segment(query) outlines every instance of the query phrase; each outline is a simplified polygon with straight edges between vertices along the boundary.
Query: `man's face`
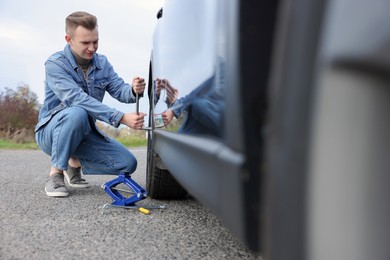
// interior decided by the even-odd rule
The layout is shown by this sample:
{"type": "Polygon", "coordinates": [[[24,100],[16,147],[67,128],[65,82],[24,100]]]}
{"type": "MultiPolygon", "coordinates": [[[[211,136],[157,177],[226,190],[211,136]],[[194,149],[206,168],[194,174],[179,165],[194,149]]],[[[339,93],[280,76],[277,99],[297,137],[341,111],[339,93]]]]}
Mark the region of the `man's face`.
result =
{"type": "Polygon", "coordinates": [[[69,36],[71,35],[66,35],[65,38],[68,43],[73,51],[82,58],[87,60],[91,60],[92,59],[95,52],[97,51],[98,47],[98,42],[99,38],[98,29],[96,28],[92,31],[85,28],[81,26],[78,26],[74,32],[73,37],[69,36]]]}

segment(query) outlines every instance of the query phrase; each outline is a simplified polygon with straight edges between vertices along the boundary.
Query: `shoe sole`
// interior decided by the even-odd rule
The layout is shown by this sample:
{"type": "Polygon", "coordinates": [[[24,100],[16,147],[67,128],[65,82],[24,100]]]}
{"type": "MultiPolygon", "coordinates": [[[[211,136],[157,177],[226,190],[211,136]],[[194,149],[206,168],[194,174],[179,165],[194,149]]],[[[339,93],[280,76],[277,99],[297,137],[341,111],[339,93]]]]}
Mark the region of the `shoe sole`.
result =
{"type": "Polygon", "coordinates": [[[70,179],[66,171],[63,172],[68,185],[69,186],[75,188],[88,188],[91,186],[88,184],[72,184],[70,181],[70,179]]]}
{"type": "Polygon", "coordinates": [[[46,190],[46,189],[45,187],[45,191],[47,195],[47,196],[52,197],[65,197],[69,196],[69,193],[67,192],[50,192],[46,190]]]}

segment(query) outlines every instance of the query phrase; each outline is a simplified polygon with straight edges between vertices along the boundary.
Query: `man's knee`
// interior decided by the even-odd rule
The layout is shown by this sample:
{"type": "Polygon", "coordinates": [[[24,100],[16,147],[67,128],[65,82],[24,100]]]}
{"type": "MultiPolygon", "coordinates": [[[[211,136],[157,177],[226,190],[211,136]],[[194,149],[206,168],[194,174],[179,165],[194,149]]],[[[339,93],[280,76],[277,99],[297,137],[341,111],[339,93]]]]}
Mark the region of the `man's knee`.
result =
{"type": "Polygon", "coordinates": [[[89,121],[89,117],[87,112],[85,109],[78,107],[71,107],[69,108],[68,108],[63,111],[64,113],[62,118],[63,122],[67,122],[68,124],[68,128],[69,130],[73,129],[78,131],[83,130],[84,133],[88,133],[91,129],[89,121]]]}
{"type": "Polygon", "coordinates": [[[136,170],[137,166],[137,161],[133,154],[128,150],[126,149],[120,153],[119,159],[117,165],[119,169],[118,170],[122,172],[127,172],[132,173],[136,170]]]}
{"type": "Polygon", "coordinates": [[[65,110],[66,116],[70,118],[75,124],[82,124],[88,122],[88,114],[86,110],[82,108],[78,107],[71,107],[66,109],[65,110]]]}

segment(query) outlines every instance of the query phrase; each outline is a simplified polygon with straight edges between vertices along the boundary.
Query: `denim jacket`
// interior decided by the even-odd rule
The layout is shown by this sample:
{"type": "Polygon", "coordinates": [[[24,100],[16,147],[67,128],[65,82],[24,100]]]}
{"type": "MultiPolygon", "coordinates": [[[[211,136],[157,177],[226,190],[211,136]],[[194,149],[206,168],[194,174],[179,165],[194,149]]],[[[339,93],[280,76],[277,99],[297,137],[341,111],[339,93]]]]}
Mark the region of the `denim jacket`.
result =
{"type": "Polygon", "coordinates": [[[48,122],[58,112],[68,107],[76,106],[85,109],[91,118],[95,120],[97,119],[105,122],[115,127],[119,126],[124,113],[108,106],[102,103],[106,91],[114,98],[123,103],[134,103],[136,100],[131,85],[127,84],[117,74],[105,56],[95,53],[88,71],[87,77],[85,79],[82,69],[78,66],[68,44],[63,51],[58,52],[49,57],[45,64],[46,79],[45,84],[45,98],[44,103],[40,111],[35,131],[37,131],[48,122]]]}

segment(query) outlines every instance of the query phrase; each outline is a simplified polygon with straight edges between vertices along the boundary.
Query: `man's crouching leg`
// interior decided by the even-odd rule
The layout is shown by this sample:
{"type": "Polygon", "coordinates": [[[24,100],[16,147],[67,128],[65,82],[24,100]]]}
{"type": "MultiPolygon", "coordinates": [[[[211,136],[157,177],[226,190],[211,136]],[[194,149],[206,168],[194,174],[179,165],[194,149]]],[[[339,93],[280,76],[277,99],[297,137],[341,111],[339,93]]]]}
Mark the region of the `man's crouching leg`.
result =
{"type": "Polygon", "coordinates": [[[102,136],[97,130],[93,129],[89,135],[83,140],[82,144],[78,147],[73,156],[79,158],[82,168],[82,172],[86,175],[90,174],[93,175],[117,175],[120,173],[126,173],[131,174],[137,169],[137,161],[134,155],[130,151],[129,149],[114,139],[102,136]]]}
{"type": "Polygon", "coordinates": [[[45,191],[48,196],[59,197],[65,197],[69,195],[69,193],[64,181],[64,170],[71,181],[84,187],[90,186],[81,177],[81,171],[75,167],[75,170],[69,167],[68,163],[70,158],[73,153],[81,143],[84,138],[91,132],[91,128],[87,112],[83,109],[78,107],[71,107],[63,110],[57,114],[41,129],[36,133],[36,141],[43,151],[51,156],[51,167],[48,179],[45,186],[45,191]]]}

